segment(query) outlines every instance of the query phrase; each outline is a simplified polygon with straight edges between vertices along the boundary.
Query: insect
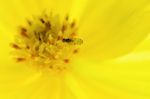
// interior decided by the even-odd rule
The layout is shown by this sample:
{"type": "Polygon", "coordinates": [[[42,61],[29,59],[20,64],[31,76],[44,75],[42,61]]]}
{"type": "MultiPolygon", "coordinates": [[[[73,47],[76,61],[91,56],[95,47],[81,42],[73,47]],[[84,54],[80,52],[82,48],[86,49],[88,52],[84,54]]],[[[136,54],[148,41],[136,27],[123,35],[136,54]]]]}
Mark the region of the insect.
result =
{"type": "Polygon", "coordinates": [[[64,38],[63,37],[62,42],[75,44],[81,45],[83,42],[83,40],[79,38],[64,38]]]}

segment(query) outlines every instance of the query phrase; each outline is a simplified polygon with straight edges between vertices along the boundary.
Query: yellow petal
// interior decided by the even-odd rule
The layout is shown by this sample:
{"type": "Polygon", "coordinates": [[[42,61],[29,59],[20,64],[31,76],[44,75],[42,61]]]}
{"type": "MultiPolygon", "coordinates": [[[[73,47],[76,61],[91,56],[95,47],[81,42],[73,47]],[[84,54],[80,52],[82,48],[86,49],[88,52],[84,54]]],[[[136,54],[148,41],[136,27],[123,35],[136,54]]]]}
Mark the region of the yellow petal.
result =
{"type": "Polygon", "coordinates": [[[65,82],[67,86],[65,87],[69,87],[68,88],[73,94],[77,99],[87,99],[87,95],[85,93],[82,89],[79,82],[80,79],[75,79],[77,78],[73,75],[71,74],[73,73],[68,72],[65,77],[64,80],[65,78],[65,82]]]}
{"type": "Polygon", "coordinates": [[[150,51],[150,35],[147,35],[149,36],[145,38],[134,50],[134,52],[146,52],[150,51]]]}
{"type": "Polygon", "coordinates": [[[0,64],[2,65],[0,68],[0,98],[5,99],[41,99],[46,99],[48,98],[57,99],[58,96],[58,99],[59,99],[61,91],[60,90],[61,86],[61,82],[58,76],[51,75],[47,72],[39,72],[35,70],[30,68],[23,64],[14,64],[10,62],[12,61],[8,61],[8,62],[4,64],[0,64]]]}
{"type": "Polygon", "coordinates": [[[77,7],[80,1],[79,0],[72,2],[72,0],[29,0],[17,0],[13,1],[9,0],[0,0],[0,8],[5,10],[0,10],[1,16],[0,31],[2,35],[0,35],[1,53],[0,59],[1,63],[0,70],[0,99],[45,99],[49,98],[54,99],[58,99],[63,97],[65,99],[88,99],[86,98],[92,99],[93,97],[99,99],[143,99],[150,98],[149,94],[150,90],[149,78],[150,76],[149,70],[150,52],[139,53],[134,53],[130,55],[114,60],[101,63],[91,62],[95,59],[101,60],[119,56],[126,53],[131,51],[138,43],[146,37],[149,31],[149,4],[148,0],[136,0],[138,1],[132,0],[121,1],[107,0],[103,1],[93,0],[88,2],[88,6],[84,13],[80,8],[85,8],[87,1],[83,0],[78,9],[77,7]],[[73,68],[72,71],[67,73],[65,77],[60,79],[59,77],[53,76],[48,73],[42,74],[25,66],[26,65],[15,64],[11,59],[8,52],[10,51],[9,44],[11,41],[15,32],[15,27],[24,22],[24,17],[32,17],[31,15],[40,13],[44,9],[51,10],[64,16],[67,12],[74,11],[70,14],[80,19],[80,29],[81,35],[84,39],[83,49],[81,52],[81,56],[86,57],[87,61],[82,59],[73,64],[73,68]],[[72,5],[74,7],[71,9],[72,5]]]}
{"type": "Polygon", "coordinates": [[[95,0],[90,2],[85,11],[84,15],[81,19],[80,30],[81,35],[83,38],[84,42],[83,47],[83,51],[81,52],[81,56],[96,60],[104,60],[109,58],[113,58],[128,53],[134,49],[136,45],[144,39],[150,32],[150,11],[150,2],[147,0],[123,0],[125,1],[111,0],[99,1],[95,0]]]}
{"type": "Polygon", "coordinates": [[[70,15],[73,19],[74,17],[78,22],[82,21],[80,20],[83,15],[85,9],[89,0],[73,0],[72,7],[71,8],[70,15]]]}
{"type": "Polygon", "coordinates": [[[98,63],[87,60],[79,59],[78,62],[74,63],[72,72],[80,79],[79,82],[81,87],[82,85],[82,88],[87,96],[92,98],[93,96],[98,97],[94,99],[101,99],[99,98],[106,99],[146,99],[150,98],[149,91],[150,93],[150,79],[149,81],[150,75],[150,52],[145,52],[141,53],[134,53],[115,59],[109,61],[101,62],[103,63],[98,63]]]}

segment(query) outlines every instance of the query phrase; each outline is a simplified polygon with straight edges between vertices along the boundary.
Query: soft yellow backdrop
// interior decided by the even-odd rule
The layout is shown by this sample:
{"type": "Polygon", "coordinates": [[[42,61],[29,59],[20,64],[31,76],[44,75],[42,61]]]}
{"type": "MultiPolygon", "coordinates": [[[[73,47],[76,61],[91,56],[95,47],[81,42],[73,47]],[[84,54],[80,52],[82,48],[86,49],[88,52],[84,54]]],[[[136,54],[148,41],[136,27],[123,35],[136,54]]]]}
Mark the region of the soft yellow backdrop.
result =
{"type": "Polygon", "coordinates": [[[0,99],[150,99],[150,29],[150,0],[0,0],[0,99]],[[81,47],[80,53],[76,56],[75,60],[71,64],[72,70],[69,71],[62,75],[52,75],[47,72],[38,72],[35,70],[27,67],[26,64],[18,64],[13,61],[9,53],[11,49],[9,45],[13,40],[14,35],[16,32],[18,24],[19,25],[25,24],[26,19],[30,18],[34,15],[40,14],[44,10],[52,11],[59,14],[63,18],[66,14],[70,15],[72,19],[76,19],[78,23],[79,27],[79,33],[80,37],[84,39],[84,43],[81,47]]]}

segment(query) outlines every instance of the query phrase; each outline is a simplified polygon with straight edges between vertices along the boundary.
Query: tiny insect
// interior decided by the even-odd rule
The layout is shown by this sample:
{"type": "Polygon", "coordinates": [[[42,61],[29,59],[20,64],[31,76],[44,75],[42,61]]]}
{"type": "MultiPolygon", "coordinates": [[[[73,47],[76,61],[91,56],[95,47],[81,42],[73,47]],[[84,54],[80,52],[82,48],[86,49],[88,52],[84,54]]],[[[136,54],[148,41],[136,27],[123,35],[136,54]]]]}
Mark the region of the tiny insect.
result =
{"type": "Polygon", "coordinates": [[[74,39],[70,38],[63,38],[62,41],[63,42],[76,44],[81,45],[83,42],[83,40],[78,38],[72,38],[74,39]]]}

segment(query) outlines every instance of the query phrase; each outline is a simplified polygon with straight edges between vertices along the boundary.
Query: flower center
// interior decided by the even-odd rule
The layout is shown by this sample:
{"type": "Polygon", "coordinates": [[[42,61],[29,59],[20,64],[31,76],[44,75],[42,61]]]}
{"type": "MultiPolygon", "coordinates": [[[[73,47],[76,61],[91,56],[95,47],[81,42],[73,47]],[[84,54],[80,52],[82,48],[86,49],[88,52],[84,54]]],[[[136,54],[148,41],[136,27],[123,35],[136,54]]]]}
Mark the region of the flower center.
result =
{"type": "Polygon", "coordinates": [[[60,71],[65,70],[70,67],[68,67],[67,63],[68,65],[73,55],[73,54],[77,53],[79,49],[79,44],[80,46],[83,42],[82,39],[78,38],[77,37],[77,26],[75,21],[69,21],[69,17],[67,15],[61,22],[58,15],[53,15],[52,13],[48,14],[45,14],[45,13],[40,16],[36,17],[31,21],[27,21],[28,24],[26,26],[22,26],[18,29],[20,30],[18,34],[16,35],[14,43],[11,44],[11,45],[14,49],[15,54],[14,55],[17,62],[23,62],[30,63],[35,67],[41,68],[46,69],[44,68],[54,71],[60,71]]]}

